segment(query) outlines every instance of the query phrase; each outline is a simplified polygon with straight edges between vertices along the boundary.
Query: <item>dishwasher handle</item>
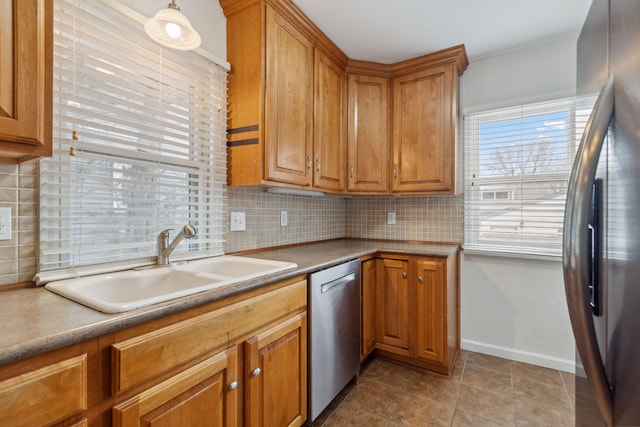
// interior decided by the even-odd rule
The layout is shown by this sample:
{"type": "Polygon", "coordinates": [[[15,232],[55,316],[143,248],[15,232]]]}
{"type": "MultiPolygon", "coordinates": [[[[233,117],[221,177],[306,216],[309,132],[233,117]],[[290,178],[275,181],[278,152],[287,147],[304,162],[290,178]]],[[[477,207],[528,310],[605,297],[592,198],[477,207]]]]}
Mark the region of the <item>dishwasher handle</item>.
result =
{"type": "Polygon", "coordinates": [[[321,286],[321,295],[339,286],[352,282],[355,278],[355,273],[350,273],[350,274],[323,284],[321,286]]]}

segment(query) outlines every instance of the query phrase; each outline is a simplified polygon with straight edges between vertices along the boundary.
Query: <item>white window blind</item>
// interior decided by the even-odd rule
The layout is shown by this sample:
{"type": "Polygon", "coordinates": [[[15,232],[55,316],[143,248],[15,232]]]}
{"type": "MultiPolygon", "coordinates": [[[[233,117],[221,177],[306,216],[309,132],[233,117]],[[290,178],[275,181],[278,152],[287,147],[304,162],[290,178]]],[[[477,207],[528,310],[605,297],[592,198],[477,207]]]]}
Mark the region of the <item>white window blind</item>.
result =
{"type": "Polygon", "coordinates": [[[40,184],[40,271],[123,261],[144,265],[152,262],[155,255],[158,232],[169,227],[179,230],[188,222],[197,229],[197,236],[180,244],[171,258],[189,258],[221,254],[223,250],[223,205],[226,177],[226,71],[198,54],[161,48],[145,35],[141,23],[122,12],[122,7],[98,0],[55,0],[54,23],[54,153],[52,158],[41,161],[40,184]]]}
{"type": "Polygon", "coordinates": [[[464,116],[465,202],[464,207],[465,251],[479,251],[500,254],[516,254],[520,256],[561,256],[564,210],[568,181],[575,155],[588,115],[588,109],[576,110],[574,98],[553,101],[469,114],[464,116]]]}

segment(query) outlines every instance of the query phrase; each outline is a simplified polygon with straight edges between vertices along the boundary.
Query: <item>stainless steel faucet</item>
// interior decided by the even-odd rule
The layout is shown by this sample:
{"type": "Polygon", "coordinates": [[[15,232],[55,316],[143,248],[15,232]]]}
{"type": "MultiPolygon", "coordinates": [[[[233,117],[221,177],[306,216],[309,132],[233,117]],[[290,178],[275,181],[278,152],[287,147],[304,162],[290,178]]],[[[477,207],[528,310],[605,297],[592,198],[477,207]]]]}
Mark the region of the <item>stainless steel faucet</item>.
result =
{"type": "Polygon", "coordinates": [[[157,239],[157,247],[158,251],[157,260],[158,265],[169,265],[169,256],[175,249],[182,240],[184,238],[189,239],[196,236],[197,230],[189,224],[186,224],[178,234],[169,245],[169,233],[175,229],[167,229],[160,232],[157,239]]]}

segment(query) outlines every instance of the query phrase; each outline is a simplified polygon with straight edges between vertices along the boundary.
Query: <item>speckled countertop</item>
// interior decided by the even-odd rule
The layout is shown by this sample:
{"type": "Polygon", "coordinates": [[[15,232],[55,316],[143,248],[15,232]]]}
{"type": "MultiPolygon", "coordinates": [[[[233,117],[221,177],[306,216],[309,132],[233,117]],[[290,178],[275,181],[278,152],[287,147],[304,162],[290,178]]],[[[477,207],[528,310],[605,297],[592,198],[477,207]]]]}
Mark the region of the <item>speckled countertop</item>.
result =
{"type": "Polygon", "coordinates": [[[446,257],[456,252],[459,246],[450,244],[405,243],[344,239],[252,253],[249,257],[295,262],[299,268],[253,280],[238,283],[221,289],[204,292],[124,313],[107,314],[91,309],[41,288],[22,289],[0,293],[0,365],[9,363],[139,324],[256,288],[275,281],[320,270],[345,261],[379,252],[446,257]]]}

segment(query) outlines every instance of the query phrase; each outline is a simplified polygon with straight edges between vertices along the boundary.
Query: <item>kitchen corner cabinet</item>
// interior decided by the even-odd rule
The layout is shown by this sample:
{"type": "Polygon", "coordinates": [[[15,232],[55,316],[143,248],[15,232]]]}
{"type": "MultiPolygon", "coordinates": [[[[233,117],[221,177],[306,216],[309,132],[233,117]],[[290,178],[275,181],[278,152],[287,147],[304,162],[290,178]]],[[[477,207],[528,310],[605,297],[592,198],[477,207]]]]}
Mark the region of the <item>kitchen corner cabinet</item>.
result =
{"type": "Polygon", "coordinates": [[[340,192],[344,189],[344,109],[346,87],[344,73],[326,54],[319,50],[302,28],[310,28],[299,21],[293,5],[285,1],[275,3],[252,0],[220,0],[227,20],[227,36],[228,58],[232,66],[228,83],[228,186],[267,185],[317,189],[340,192]]]}
{"type": "Polygon", "coordinates": [[[362,339],[361,344],[361,362],[372,353],[375,348],[376,342],[376,327],[375,323],[376,319],[376,301],[375,297],[376,277],[376,259],[371,259],[362,262],[361,267],[361,335],[362,339]]]}
{"type": "Polygon", "coordinates": [[[3,0],[0,18],[0,158],[19,162],[51,154],[52,124],[53,24],[53,1],[43,0],[3,0]]]}
{"type": "Polygon", "coordinates": [[[423,57],[418,60],[411,60],[394,65],[400,70],[392,79],[393,97],[392,142],[393,164],[392,169],[391,192],[398,194],[454,194],[457,190],[458,101],[459,91],[459,77],[466,68],[468,64],[464,47],[458,46],[423,57]]]}
{"type": "Polygon", "coordinates": [[[348,166],[348,191],[354,193],[386,194],[388,190],[389,134],[389,111],[388,107],[389,91],[389,79],[385,77],[349,73],[348,80],[348,142],[347,146],[348,166]]]}
{"type": "Polygon", "coordinates": [[[376,350],[381,355],[451,376],[459,348],[458,253],[447,258],[408,256],[393,254],[382,254],[377,261],[376,302],[376,350]]]}

